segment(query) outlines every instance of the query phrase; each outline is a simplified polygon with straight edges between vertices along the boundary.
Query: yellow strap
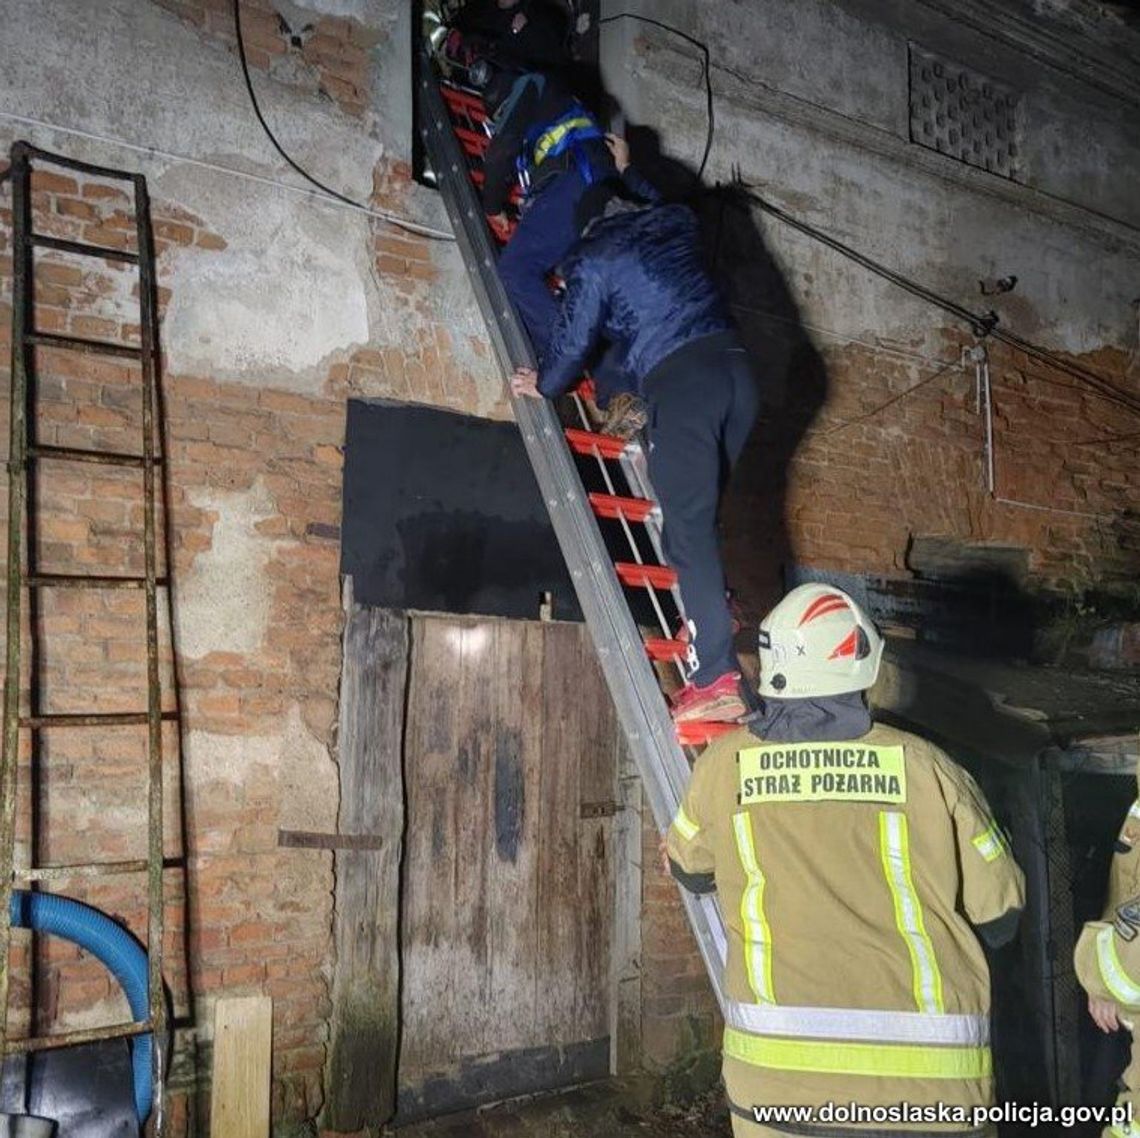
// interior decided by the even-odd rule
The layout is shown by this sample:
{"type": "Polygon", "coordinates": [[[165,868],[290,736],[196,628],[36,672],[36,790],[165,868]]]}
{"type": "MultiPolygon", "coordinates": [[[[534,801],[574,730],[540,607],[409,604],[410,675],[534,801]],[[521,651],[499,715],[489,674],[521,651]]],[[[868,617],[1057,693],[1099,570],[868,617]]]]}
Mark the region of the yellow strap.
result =
{"type": "Polygon", "coordinates": [[[905,814],[895,811],[883,811],[879,813],[880,831],[880,850],[883,869],[892,898],[897,928],[907,947],[911,960],[915,1001],[919,1012],[941,1013],[945,1011],[940,973],[932,944],[925,928],[922,907],[912,881],[907,820],[905,814]]]}
{"type": "Polygon", "coordinates": [[[1140,987],[1132,979],[1124,968],[1117,953],[1113,926],[1108,926],[1099,930],[1096,937],[1097,957],[1101,976],[1107,988],[1119,1002],[1130,1007],[1140,1007],[1140,987]]]}
{"type": "Polygon", "coordinates": [[[579,116],[557,124],[540,136],[534,147],[534,165],[538,166],[544,161],[550,150],[556,146],[571,130],[587,128],[594,125],[592,120],[587,117],[579,116]]]}
{"type": "Polygon", "coordinates": [[[690,818],[682,805],[678,809],[677,813],[673,821],[673,827],[684,841],[690,841],[698,834],[700,829],[699,825],[690,818]]]}
{"type": "Polygon", "coordinates": [[[787,1071],[897,1078],[934,1079],[978,1079],[991,1077],[993,1068],[989,1047],[948,1047],[806,1041],[750,1035],[727,1027],[724,1036],[724,1053],[749,1065],[787,1071]]]}
{"type": "Polygon", "coordinates": [[[742,894],[740,910],[745,943],[745,958],[750,985],[757,1001],[773,1003],[771,931],[764,913],[764,892],[766,881],[757,860],[750,815],[745,811],[734,815],[733,822],[738,855],[748,882],[742,894]]]}
{"type": "Polygon", "coordinates": [[[987,863],[992,862],[1005,853],[1007,849],[1007,845],[1004,835],[998,826],[996,822],[991,822],[990,826],[972,839],[972,844],[987,863]]]}

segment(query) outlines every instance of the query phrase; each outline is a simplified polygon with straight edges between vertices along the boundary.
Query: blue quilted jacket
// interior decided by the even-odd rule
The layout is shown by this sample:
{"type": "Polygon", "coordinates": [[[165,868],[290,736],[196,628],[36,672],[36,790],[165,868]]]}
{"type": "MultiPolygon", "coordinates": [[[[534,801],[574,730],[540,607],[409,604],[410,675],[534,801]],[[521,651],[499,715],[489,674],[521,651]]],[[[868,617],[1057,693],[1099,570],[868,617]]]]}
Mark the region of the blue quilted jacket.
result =
{"type": "MultiPolygon", "coordinates": [[[[629,373],[641,388],[650,372],[673,352],[698,338],[733,329],[727,307],[702,265],[697,219],[689,208],[679,205],[660,205],[614,216],[599,222],[562,267],[567,291],[540,370],[539,391],[551,399],[571,387],[603,338],[616,348],[618,368],[605,369],[611,374],[629,373]]],[[[603,376],[597,375],[600,397],[612,393],[601,390],[603,376]]]]}

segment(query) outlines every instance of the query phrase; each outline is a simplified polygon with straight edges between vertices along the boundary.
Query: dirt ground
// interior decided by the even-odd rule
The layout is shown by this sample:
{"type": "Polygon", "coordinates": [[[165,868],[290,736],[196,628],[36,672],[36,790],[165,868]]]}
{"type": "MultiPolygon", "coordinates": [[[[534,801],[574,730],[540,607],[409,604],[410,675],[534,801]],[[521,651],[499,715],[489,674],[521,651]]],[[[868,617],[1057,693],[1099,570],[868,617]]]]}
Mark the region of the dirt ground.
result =
{"type": "Polygon", "coordinates": [[[472,1112],[400,1128],[393,1132],[394,1138],[597,1138],[727,1138],[732,1133],[722,1093],[718,1089],[686,1106],[653,1106],[653,1085],[620,1079],[581,1087],[559,1094],[506,1103],[472,1112]]]}

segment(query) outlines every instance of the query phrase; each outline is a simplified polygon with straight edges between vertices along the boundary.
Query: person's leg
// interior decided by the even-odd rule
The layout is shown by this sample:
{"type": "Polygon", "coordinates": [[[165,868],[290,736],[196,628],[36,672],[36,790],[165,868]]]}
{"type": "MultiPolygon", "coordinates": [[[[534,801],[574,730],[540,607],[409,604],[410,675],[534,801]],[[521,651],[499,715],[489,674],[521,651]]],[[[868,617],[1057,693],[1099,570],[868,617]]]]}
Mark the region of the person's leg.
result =
{"type": "Polygon", "coordinates": [[[646,388],[650,409],[649,475],[663,513],[663,546],[667,562],[677,572],[680,591],[690,625],[690,650],[697,663],[688,680],[698,687],[706,687],[725,674],[739,671],[732,645],[732,622],[725,596],[724,575],[719,552],[716,521],[719,492],[723,425],[731,399],[731,386],[703,368],[701,358],[687,354],[681,367],[654,376],[646,388]]]}
{"type": "Polygon", "coordinates": [[[737,462],[755,423],[759,408],[759,396],[754,375],[744,348],[729,348],[722,352],[723,365],[731,380],[732,394],[723,430],[724,481],[737,462]]]}
{"type": "Polygon", "coordinates": [[[536,352],[541,359],[560,308],[546,283],[546,275],[563,259],[578,240],[575,218],[576,207],[585,187],[577,172],[571,170],[554,180],[528,205],[512,238],[500,256],[498,263],[499,275],[526,328],[536,352]]]}

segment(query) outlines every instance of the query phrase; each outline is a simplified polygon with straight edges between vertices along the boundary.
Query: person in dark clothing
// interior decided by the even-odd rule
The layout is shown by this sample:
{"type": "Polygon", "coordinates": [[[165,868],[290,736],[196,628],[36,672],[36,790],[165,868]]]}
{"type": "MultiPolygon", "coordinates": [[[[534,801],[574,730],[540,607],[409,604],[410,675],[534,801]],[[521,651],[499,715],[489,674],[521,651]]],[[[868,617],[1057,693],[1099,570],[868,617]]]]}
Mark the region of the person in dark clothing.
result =
{"type": "Polygon", "coordinates": [[[484,91],[487,107],[494,114],[492,139],[484,156],[484,208],[494,229],[506,225],[505,208],[511,188],[521,172],[526,193],[519,225],[500,257],[498,266],[501,279],[521,317],[538,355],[543,351],[558,310],[545,279],[574,246],[585,223],[600,212],[617,187],[618,170],[608,142],[598,122],[558,78],[535,73],[517,75],[499,73],[484,91]]]}
{"type": "Polygon", "coordinates": [[[463,6],[450,24],[469,41],[480,41],[499,65],[522,71],[531,70],[558,73],[570,64],[570,30],[568,13],[559,5],[548,0],[473,0],[463,6]]]}
{"type": "MultiPolygon", "coordinates": [[[[717,508],[725,480],[740,454],[758,411],[756,383],[724,302],[702,265],[697,219],[685,205],[661,205],[632,209],[611,203],[613,215],[594,222],[563,267],[567,290],[538,372],[519,366],[511,382],[515,395],[555,398],[570,387],[602,338],[619,347],[624,357],[616,374],[632,374],[649,407],[649,473],[663,513],[663,543],[667,561],[676,571],[689,629],[689,681],[674,700],[674,720],[735,720],[748,709],[732,642],[733,631],[716,531],[717,508]]],[[[610,393],[602,389],[608,371],[594,375],[601,397],[610,393]]]]}

